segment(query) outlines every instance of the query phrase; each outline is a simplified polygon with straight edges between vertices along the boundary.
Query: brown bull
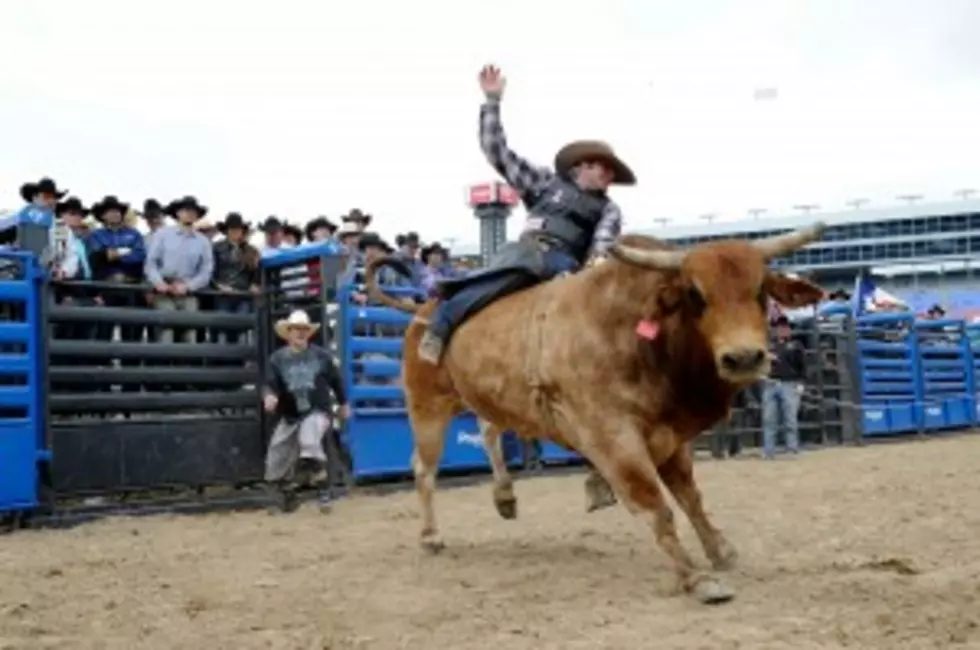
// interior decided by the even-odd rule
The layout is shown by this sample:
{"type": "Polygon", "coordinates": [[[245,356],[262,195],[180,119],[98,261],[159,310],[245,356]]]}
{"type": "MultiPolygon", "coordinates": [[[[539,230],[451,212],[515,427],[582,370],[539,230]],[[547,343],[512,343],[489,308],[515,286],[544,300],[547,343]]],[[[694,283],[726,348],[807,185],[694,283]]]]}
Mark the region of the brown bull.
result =
{"type": "Polygon", "coordinates": [[[655,239],[635,235],[622,237],[605,263],[498,300],[458,327],[439,367],[419,360],[417,346],[435,302],[412,308],[380,292],[373,275],[384,259],[369,264],[366,274],[372,296],[390,306],[418,313],[406,331],[404,343],[403,384],[415,441],[413,465],[422,512],[421,544],[431,551],[442,547],[432,503],[445,432],[453,416],[470,409],[480,417],[494,476],[494,501],[514,503],[513,489],[501,451],[500,434],[509,428],[525,437],[552,440],[583,454],[627,508],[648,521],[659,545],[672,560],[680,586],[705,602],[722,602],[734,594],[718,577],[698,570],[678,539],[672,511],[660,487],[661,480],[690,520],[714,569],[727,569],[737,556],[734,548],[708,519],[693,477],[691,439],[728,415],[735,392],[768,375],[766,304],[769,297],[790,308],[816,303],[823,290],[807,282],[769,271],[766,263],[818,239],[824,227],[819,223],[811,228],[755,242],[732,240],[708,243],[678,251],[655,239]]]}

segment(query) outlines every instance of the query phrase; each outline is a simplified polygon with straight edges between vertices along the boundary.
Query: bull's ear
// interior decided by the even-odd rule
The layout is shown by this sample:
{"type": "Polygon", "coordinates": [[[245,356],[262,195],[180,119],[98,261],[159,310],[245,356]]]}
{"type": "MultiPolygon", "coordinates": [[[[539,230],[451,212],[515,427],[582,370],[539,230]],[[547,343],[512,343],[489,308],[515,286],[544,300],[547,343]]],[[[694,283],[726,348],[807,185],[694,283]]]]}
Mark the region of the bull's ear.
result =
{"type": "Polygon", "coordinates": [[[684,295],[684,291],[679,278],[671,278],[666,280],[660,288],[657,298],[657,306],[662,317],[673,313],[681,307],[684,295]]]}
{"type": "Polygon", "coordinates": [[[818,286],[805,280],[769,271],[764,281],[764,289],[766,293],[782,306],[793,309],[815,304],[822,300],[826,295],[825,291],[818,286]]]}

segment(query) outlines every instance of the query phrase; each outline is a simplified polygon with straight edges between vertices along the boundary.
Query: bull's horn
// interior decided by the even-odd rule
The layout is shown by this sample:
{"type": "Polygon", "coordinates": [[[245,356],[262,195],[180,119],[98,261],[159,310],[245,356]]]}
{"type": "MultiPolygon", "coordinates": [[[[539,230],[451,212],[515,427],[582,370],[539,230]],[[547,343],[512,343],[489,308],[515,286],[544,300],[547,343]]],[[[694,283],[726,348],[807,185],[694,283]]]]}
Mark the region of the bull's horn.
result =
{"type": "Polygon", "coordinates": [[[686,251],[680,250],[651,250],[636,248],[621,244],[616,244],[610,250],[611,254],[621,260],[642,267],[655,270],[678,270],[686,257],[686,251]]]}
{"type": "Polygon", "coordinates": [[[766,259],[772,259],[786,255],[808,244],[821,238],[827,227],[822,221],[809,226],[787,233],[753,241],[753,246],[762,253],[766,259]]]}

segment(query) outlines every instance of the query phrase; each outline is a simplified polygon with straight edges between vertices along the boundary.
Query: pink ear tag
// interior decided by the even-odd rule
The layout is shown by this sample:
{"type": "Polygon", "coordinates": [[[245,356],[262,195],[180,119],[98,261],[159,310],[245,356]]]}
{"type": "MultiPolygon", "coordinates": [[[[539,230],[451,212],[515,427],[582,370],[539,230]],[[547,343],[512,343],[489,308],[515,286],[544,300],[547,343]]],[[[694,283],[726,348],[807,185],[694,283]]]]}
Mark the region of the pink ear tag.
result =
{"type": "Polygon", "coordinates": [[[636,333],[638,337],[651,341],[655,340],[659,334],[660,327],[659,323],[654,321],[643,319],[638,322],[636,329],[636,333]]]}

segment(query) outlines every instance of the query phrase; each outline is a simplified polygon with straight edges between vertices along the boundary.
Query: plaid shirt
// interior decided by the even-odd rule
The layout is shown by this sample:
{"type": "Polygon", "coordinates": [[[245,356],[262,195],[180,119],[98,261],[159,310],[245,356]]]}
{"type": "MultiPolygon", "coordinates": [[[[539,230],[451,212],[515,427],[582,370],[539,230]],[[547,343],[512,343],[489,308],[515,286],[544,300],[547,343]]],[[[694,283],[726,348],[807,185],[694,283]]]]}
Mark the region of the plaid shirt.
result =
{"type": "MultiPolygon", "coordinates": [[[[482,150],[493,168],[517,191],[527,205],[529,198],[540,193],[556,178],[554,172],[547,168],[534,165],[511,150],[508,146],[500,115],[500,98],[489,98],[481,105],[480,118],[480,142],[482,150]]],[[[619,234],[622,226],[622,214],[618,206],[612,201],[608,200],[603,211],[602,217],[593,236],[591,256],[604,256],[619,234]]]]}

